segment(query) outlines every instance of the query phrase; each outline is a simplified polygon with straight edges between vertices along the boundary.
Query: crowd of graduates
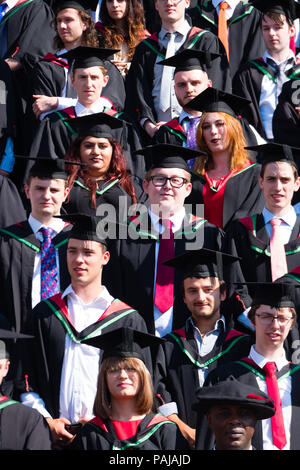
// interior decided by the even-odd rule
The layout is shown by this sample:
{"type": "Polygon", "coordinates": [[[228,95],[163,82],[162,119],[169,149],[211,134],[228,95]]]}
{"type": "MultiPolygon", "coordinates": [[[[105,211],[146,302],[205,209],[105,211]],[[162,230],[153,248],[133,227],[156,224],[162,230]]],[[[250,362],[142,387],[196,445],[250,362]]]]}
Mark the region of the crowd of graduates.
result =
{"type": "Polygon", "coordinates": [[[300,247],[299,157],[300,101],[298,97],[300,3],[292,0],[197,0],[0,0],[0,418],[0,450],[107,450],[198,451],[203,450],[300,450],[300,367],[299,363],[300,247]]]}

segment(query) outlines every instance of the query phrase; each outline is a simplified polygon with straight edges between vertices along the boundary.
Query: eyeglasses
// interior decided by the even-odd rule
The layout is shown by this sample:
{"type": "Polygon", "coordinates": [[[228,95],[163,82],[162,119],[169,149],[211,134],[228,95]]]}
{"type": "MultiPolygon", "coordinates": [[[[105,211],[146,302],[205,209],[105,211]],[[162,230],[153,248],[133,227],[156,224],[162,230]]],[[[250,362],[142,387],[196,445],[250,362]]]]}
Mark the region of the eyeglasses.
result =
{"type": "Polygon", "coordinates": [[[182,177],[173,176],[169,178],[164,176],[156,175],[155,176],[151,176],[150,178],[152,182],[155,187],[161,187],[165,186],[166,182],[170,181],[171,186],[175,188],[181,188],[186,182],[187,184],[187,179],[186,179],[182,177]]]}
{"type": "Polygon", "coordinates": [[[256,314],[256,316],[260,318],[260,322],[264,325],[271,325],[275,319],[276,319],[279,324],[280,325],[284,325],[286,324],[294,318],[292,317],[287,317],[283,315],[279,315],[275,316],[266,314],[256,314]]]}

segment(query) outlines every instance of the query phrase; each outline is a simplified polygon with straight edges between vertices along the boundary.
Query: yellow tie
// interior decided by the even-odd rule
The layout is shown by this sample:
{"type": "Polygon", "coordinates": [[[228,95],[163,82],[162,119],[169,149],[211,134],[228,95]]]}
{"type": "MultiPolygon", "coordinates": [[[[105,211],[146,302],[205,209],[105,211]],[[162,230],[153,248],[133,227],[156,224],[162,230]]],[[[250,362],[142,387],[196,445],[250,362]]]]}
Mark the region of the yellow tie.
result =
{"type": "Polygon", "coordinates": [[[227,27],[226,10],[229,6],[230,5],[226,2],[221,2],[220,4],[220,8],[218,22],[218,36],[221,41],[223,44],[226,51],[227,57],[229,62],[229,51],[228,36],[227,27]]]}

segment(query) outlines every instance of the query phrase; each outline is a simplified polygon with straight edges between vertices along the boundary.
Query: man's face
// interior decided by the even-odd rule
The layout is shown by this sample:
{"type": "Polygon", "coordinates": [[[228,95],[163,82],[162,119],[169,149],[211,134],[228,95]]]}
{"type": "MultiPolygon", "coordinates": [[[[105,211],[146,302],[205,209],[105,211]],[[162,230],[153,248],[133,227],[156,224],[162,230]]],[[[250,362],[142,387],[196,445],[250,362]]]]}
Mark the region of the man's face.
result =
{"type": "Polygon", "coordinates": [[[211,86],[212,84],[211,80],[208,79],[207,73],[198,69],[194,69],[196,70],[178,71],[174,76],[174,87],[176,96],[179,103],[181,107],[185,107],[186,104],[195,97],[207,88],[211,86]]]}
{"type": "Polygon", "coordinates": [[[37,177],[33,177],[28,185],[24,187],[26,196],[30,201],[32,214],[36,219],[41,221],[46,217],[51,217],[60,214],[61,207],[69,192],[69,189],[65,187],[65,181],[61,179],[54,179],[44,180],[37,177]]]}
{"type": "Polygon", "coordinates": [[[264,193],[265,203],[268,210],[274,214],[277,214],[290,206],[295,191],[298,191],[300,182],[298,177],[295,181],[294,171],[290,163],[284,162],[273,162],[266,165],[263,178],[259,177],[259,184],[264,193]]]}
{"type": "Polygon", "coordinates": [[[221,295],[220,288],[220,284],[218,279],[213,277],[201,278],[190,277],[185,279],[183,283],[184,293],[184,297],[183,299],[187,307],[190,312],[195,323],[198,321],[205,319],[209,320],[213,319],[217,320],[220,316],[220,310],[221,302],[225,300],[226,294],[224,291],[221,295]]]}
{"type": "Polygon", "coordinates": [[[283,24],[278,24],[272,19],[265,14],[262,20],[262,35],[267,49],[270,55],[277,54],[286,50],[288,52],[289,49],[290,39],[295,33],[295,27],[290,27],[287,22],[285,17],[282,14],[283,24]]]}
{"type": "Polygon", "coordinates": [[[163,24],[164,25],[176,23],[184,20],[185,16],[185,11],[190,5],[190,0],[155,0],[155,7],[158,12],[163,24]]]}
{"type": "Polygon", "coordinates": [[[103,75],[101,68],[97,66],[92,67],[75,69],[72,77],[71,75],[71,82],[73,86],[77,91],[78,99],[83,105],[88,104],[92,104],[96,102],[99,98],[101,96],[103,87],[105,86],[108,80],[108,75],[103,75]]]}
{"type": "Polygon", "coordinates": [[[86,30],[87,26],[81,19],[78,10],[71,8],[67,8],[58,12],[56,19],[57,32],[67,49],[69,45],[79,44],[79,46],[82,36],[83,32],[86,30]]]}
{"type": "Polygon", "coordinates": [[[102,244],[95,241],[85,240],[79,240],[70,238],[68,243],[67,256],[67,264],[71,279],[73,284],[79,285],[83,287],[93,284],[101,285],[102,268],[108,263],[110,255],[109,253],[102,244]]]}
{"type": "MultiPolygon", "coordinates": [[[[148,181],[144,179],[143,184],[143,189],[148,195],[151,208],[154,212],[164,214],[166,218],[179,211],[183,207],[185,199],[191,193],[191,183],[185,183],[179,188],[174,188],[168,179],[164,185],[158,187],[153,184],[152,180],[148,181]]],[[[186,173],[183,169],[173,168],[156,168],[151,171],[151,176],[158,176],[170,178],[171,177],[175,177],[186,178],[186,173]]]]}
{"type": "Polygon", "coordinates": [[[268,305],[260,305],[255,314],[255,333],[257,350],[264,352],[276,350],[281,348],[293,325],[292,314],[288,308],[283,308],[279,310],[268,305]]]}
{"type": "Polygon", "coordinates": [[[253,435],[256,422],[256,417],[252,410],[243,406],[222,404],[224,405],[213,405],[210,409],[207,415],[207,421],[215,436],[216,446],[217,450],[249,450],[251,445],[251,440],[253,435]]]}

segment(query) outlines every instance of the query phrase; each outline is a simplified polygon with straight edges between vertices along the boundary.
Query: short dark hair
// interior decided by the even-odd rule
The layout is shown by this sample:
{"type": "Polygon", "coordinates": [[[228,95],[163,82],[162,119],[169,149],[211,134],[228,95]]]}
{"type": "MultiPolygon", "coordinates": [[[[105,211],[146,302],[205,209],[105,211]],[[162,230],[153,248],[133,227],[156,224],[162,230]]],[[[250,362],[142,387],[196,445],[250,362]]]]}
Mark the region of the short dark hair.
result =
{"type": "Polygon", "coordinates": [[[262,21],[264,20],[265,16],[267,16],[271,19],[278,25],[283,25],[285,19],[289,27],[295,26],[294,25],[293,21],[291,18],[287,17],[282,13],[270,12],[266,12],[262,15],[261,20],[261,27],[262,25],[262,21]]]}

